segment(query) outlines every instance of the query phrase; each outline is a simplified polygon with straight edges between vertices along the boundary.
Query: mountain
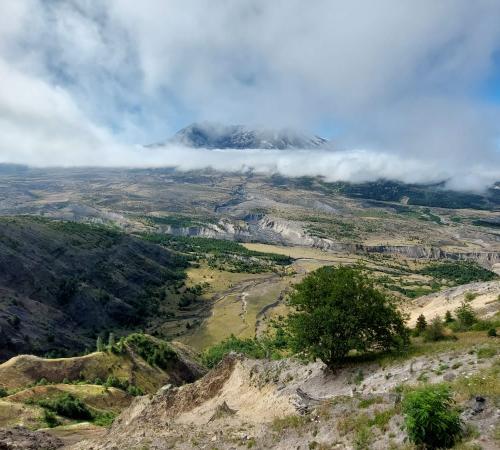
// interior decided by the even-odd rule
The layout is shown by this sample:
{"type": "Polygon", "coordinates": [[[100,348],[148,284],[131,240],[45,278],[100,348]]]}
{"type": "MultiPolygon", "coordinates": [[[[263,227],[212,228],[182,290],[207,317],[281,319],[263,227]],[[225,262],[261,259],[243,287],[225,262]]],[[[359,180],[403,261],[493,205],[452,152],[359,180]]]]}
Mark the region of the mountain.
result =
{"type": "Polygon", "coordinates": [[[21,353],[66,355],[94,346],[96,335],[113,330],[128,331],[147,326],[153,317],[174,317],[178,309],[178,299],[173,291],[183,280],[186,260],[155,244],[102,227],[23,216],[0,218],[0,361],[21,353]]]}
{"type": "Polygon", "coordinates": [[[224,125],[207,122],[194,123],[180,130],[171,138],[162,145],[175,144],[195,148],[222,149],[306,149],[319,148],[325,146],[328,141],[320,137],[308,135],[294,130],[288,129],[275,130],[269,129],[252,128],[242,125],[224,125]]]}

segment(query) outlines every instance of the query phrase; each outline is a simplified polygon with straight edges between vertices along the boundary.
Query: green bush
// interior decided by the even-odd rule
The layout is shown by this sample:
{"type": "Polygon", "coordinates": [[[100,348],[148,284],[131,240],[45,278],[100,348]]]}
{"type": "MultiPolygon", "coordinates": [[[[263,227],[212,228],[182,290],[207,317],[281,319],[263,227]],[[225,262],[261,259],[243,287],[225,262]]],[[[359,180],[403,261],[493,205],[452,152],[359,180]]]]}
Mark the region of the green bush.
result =
{"type": "Polygon", "coordinates": [[[477,322],[477,318],[475,313],[473,309],[470,304],[466,301],[462,301],[461,305],[455,310],[455,315],[457,319],[457,323],[460,330],[468,330],[477,322]]]}
{"type": "Polygon", "coordinates": [[[405,418],[405,424],[410,441],[419,446],[423,446],[430,449],[447,448],[452,447],[460,435],[462,428],[459,413],[455,408],[450,389],[444,385],[434,385],[408,392],[405,396],[403,403],[403,411],[405,418]]]}
{"type": "Polygon", "coordinates": [[[417,319],[415,329],[417,335],[419,335],[423,333],[426,330],[427,326],[427,322],[424,315],[422,314],[420,314],[417,319]]]}
{"type": "Polygon", "coordinates": [[[431,322],[425,331],[424,336],[424,340],[428,342],[434,342],[446,339],[446,336],[444,332],[444,326],[439,316],[436,316],[431,322]]]}
{"type": "Polygon", "coordinates": [[[123,341],[124,344],[130,346],[134,351],[151,365],[156,366],[163,369],[167,369],[170,365],[172,361],[176,359],[176,353],[167,343],[139,333],[135,333],[126,337],[123,341]]]}
{"type": "Polygon", "coordinates": [[[256,358],[263,358],[266,356],[266,352],[261,343],[256,339],[241,339],[231,335],[230,337],[204,351],[202,355],[202,362],[209,368],[215,367],[225,356],[231,352],[241,353],[249,357],[256,358]]]}
{"type": "Polygon", "coordinates": [[[8,396],[8,393],[6,389],[2,386],[0,386],[0,398],[2,398],[8,396]]]}
{"type": "MultiPolygon", "coordinates": [[[[497,335],[496,329],[494,328],[490,328],[488,331],[488,336],[491,337],[496,337],[497,335]]],[[[1,397],[1,393],[0,395],[1,397]]]]}
{"type": "Polygon", "coordinates": [[[71,394],[64,394],[52,399],[47,399],[39,400],[38,404],[44,408],[61,416],[77,420],[93,420],[93,415],[92,413],[84,402],[71,394]]]}
{"type": "Polygon", "coordinates": [[[44,409],[43,415],[43,419],[49,428],[53,428],[59,425],[60,425],[60,421],[57,418],[54,412],[50,411],[51,410],[44,409]]]}
{"type": "Polygon", "coordinates": [[[144,394],[144,392],[138,387],[133,385],[129,385],[127,389],[127,391],[130,395],[135,396],[140,396],[144,394]]]}
{"type": "Polygon", "coordinates": [[[116,414],[112,412],[101,412],[94,417],[93,423],[96,425],[104,427],[110,427],[116,417],[116,414]]]}
{"type": "Polygon", "coordinates": [[[285,321],[291,349],[311,358],[319,358],[328,365],[332,366],[344,358],[352,350],[362,353],[370,351],[385,351],[402,348],[409,343],[409,333],[403,318],[396,305],[395,300],[374,287],[373,283],[359,268],[341,267],[323,267],[311,273],[300,283],[295,286],[289,300],[292,311],[285,321]]]}

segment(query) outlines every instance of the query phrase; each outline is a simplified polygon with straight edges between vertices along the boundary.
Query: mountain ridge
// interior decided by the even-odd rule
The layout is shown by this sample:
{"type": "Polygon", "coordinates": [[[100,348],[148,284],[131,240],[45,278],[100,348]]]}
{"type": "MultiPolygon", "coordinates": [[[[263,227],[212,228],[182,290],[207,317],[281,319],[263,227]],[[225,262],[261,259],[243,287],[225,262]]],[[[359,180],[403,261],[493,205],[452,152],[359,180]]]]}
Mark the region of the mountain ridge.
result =
{"type": "Polygon", "coordinates": [[[308,149],[321,148],[327,145],[328,140],[315,135],[311,135],[295,130],[286,128],[282,129],[253,128],[243,125],[225,125],[212,122],[200,122],[191,124],[180,130],[165,142],[151,145],[151,147],[170,145],[180,145],[185,147],[215,149],[265,149],[274,150],[297,149],[308,149]]]}

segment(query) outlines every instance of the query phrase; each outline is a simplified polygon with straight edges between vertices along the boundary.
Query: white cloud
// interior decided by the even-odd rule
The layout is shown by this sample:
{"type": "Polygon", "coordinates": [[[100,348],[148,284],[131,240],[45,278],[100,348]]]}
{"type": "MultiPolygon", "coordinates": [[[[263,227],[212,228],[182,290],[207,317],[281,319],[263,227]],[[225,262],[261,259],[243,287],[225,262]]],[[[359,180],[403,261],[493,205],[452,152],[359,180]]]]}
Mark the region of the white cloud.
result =
{"type": "MultiPolygon", "coordinates": [[[[499,69],[494,64],[500,50],[500,2],[493,0],[422,0],[416,3],[398,0],[318,0],[312,3],[299,0],[143,0],[139,6],[135,0],[69,0],[62,2],[35,0],[3,0],[0,4],[0,161],[18,161],[37,164],[144,164],[144,156],[128,144],[153,142],[170,134],[182,120],[203,119],[282,126],[316,127],[328,123],[340,131],[336,139],[339,148],[367,148],[366,152],[346,151],[330,155],[258,155],[226,154],[222,162],[215,153],[198,160],[223,167],[265,163],[265,170],[279,170],[288,174],[322,174],[325,166],[330,174],[355,180],[388,176],[411,181],[447,178],[468,180],[450,184],[457,188],[485,186],[494,177],[499,163],[497,145],[500,120],[499,108],[480,92],[483,83],[499,69]],[[322,164],[310,163],[313,157],[322,164]]],[[[152,163],[167,163],[172,156],[154,156],[152,163]]],[[[191,161],[178,161],[174,160],[185,168],[191,161]]]]}

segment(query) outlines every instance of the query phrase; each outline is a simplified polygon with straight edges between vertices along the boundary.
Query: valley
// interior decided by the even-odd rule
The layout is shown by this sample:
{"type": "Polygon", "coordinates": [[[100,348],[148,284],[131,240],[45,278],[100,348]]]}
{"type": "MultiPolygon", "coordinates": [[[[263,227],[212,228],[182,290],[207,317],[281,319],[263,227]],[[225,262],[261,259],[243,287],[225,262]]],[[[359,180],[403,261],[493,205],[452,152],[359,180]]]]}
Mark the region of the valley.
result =
{"type": "MultiPolygon", "coordinates": [[[[0,360],[0,385],[4,392],[0,401],[0,427],[22,426],[31,431],[12,437],[38,443],[57,440],[53,448],[121,448],[124,439],[139,448],[164,448],[158,439],[179,448],[231,447],[284,448],[301,444],[305,432],[309,442],[338,442],[337,448],[346,448],[369,429],[374,433],[373,448],[402,448],[404,436],[400,430],[401,412],[392,400],[400,384],[442,381],[443,374],[461,386],[468,375],[484,374],[489,381],[497,369],[496,351],[484,328],[498,323],[500,286],[500,216],[495,191],[479,196],[442,191],[458,208],[442,208],[436,186],[418,187],[379,182],[368,186],[328,185],[320,179],[290,179],[210,171],[180,172],[173,169],[42,169],[0,166],[0,360]],[[295,361],[286,349],[258,349],[259,345],[272,345],[275,327],[291,311],[287,301],[294,287],[317,268],[354,266],[370,277],[377,289],[395,299],[412,328],[423,314],[429,323],[468,304],[479,318],[475,328],[453,330],[454,340],[427,342],[417,335],[406,354],[375,357],[375,361],[352,360],[335,374],[311,361],[295,361]],[[234,341],[251,355],[226,357],[205,376],[209,352],[234,341]],[[339,424],[346,404],[358,410],[375,398],[374,406],[344,429],[339,424]],[[88,417],[71,418],[56,409],[61,402],[73,403],[88,411],[88,417]],[[165,419],[175,428],[158,426],[162,401],[172,410],[165,419]],[[368,425],[386,411],[391,425],[368,425]],[[261,361],[262,351],[279,361],[261,361]],[[252,381],[254,371],[263,374],[259,381],[252,381]],[[271,401],[280,406],[266,413],[271,401]],[[227,435],[218,431],[229,426],[227,435]]],[[[490,392],[488,401],[497,402],[497,386],[476,392],[490,392]]],[[[478,425],[483,436],[490,436],[486,419],[478,425]]]]}

